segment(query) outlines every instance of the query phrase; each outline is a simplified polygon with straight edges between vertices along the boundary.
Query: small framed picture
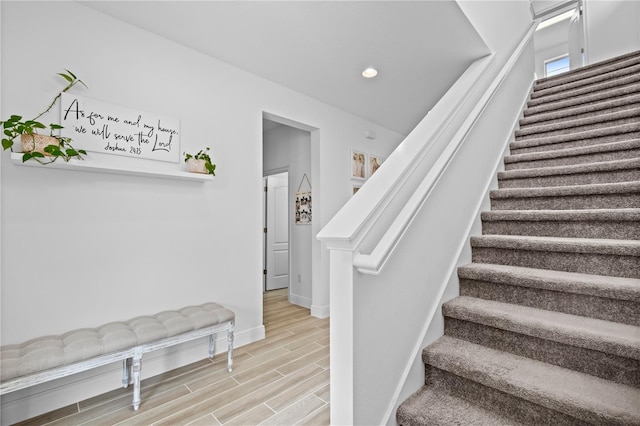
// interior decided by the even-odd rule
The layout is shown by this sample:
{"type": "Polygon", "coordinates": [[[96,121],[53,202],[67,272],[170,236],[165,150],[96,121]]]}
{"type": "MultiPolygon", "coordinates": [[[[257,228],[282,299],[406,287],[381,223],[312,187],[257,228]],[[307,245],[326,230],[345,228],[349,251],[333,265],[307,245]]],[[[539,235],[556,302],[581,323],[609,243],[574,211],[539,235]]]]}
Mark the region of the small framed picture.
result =
{"type": "Polygon", "coordinates": [[[352,195],[354,195],[358,192],[362,185],[363,184],[358,183],[354,183],[352,186],[352,195]]]}
{"type": "Polygon", "coordinates": [[[366,174],[367,166],[366,168],[367,160],[367,156],[365,153],[354,150],[351,150],[351,159],[350,164],[351,172],[351,178],[356,179],[364,180],[366,178],[366,174]]]}
{"type": "Polygon", "coordinates": [[[383,163],[384,159],[384,158],[378,156],[370,155],[368,158],[368,175],[369,177],[373,175],[381,165],[383,163]]]}
{"type": "Polygon", "coordinates": [[[311,190],[306,192],[296,192],[295,205],[295,224],[311,224],[312,216],[312,199],[311,190]]]}

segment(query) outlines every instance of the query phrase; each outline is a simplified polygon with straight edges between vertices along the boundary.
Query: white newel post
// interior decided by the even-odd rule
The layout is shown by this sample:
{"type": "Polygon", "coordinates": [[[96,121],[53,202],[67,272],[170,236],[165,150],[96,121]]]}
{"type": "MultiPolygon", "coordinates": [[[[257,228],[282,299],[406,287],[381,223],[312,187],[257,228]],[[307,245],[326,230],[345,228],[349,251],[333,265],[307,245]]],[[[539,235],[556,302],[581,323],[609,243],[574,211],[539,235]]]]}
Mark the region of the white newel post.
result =
{"type": "Polygon", "coordinates": [[[330,353],[330,381],[331,385],[330,418],[332,425],[354,425],[353,411],[354,392],[353,337],[353,315],[354,311],[353,294],[354,271],[353,266],[353,252],[349,250],[330,249],[330,353]]]}

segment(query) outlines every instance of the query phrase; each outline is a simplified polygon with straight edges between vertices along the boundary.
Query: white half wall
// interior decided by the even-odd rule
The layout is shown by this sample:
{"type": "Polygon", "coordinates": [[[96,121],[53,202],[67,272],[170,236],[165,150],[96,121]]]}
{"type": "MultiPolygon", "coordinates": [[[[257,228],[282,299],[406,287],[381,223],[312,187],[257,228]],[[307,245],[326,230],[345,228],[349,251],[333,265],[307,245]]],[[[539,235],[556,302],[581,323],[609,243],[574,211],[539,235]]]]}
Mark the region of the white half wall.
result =
{"type": "MultiPolygon", "coordinates": [[[[403,136],[98,12],[79,3],[65,1],[27,2],[1,1],[2,119],[13,113],[31,117],[43,110],[64,84],[56,74],[68,67],[90,87],[73,92],[94,99],[181,119],[181,151],[193,151],[210,145],[217,168],[213,182],[197,183],[156,178],[23,167],[12,164],[6,151],[1,158],[1,342],[6,344],[83,327],[94,327],[106,323],[214,300],[235,311],[237,318],[236,333],[247,336],[246,344],[262,337],[262,245],[261,229],[262,119],[265,110],[318,129],[311,142],[314,211],[312,231],[314,235],[350,197],[349,150],[369,143],[363,132],[374,129],[379,154],[389,153],[403,136]]],[[[14,422],[77,401],[62,382],[48,398],[24,399],[2,407],[2,422],[14,422]]],[[[311,260],[314,278],[313,301],[329,308],[328,255],[316,240],[311,260]]],[[[111,386],[102,382],[81,388],[85,398],[119,387],[121,377],[114,375],[111,386]]],[[[199,359],[197,355],[181,357],[178,363],[158,361],[158,373],[199,359]]],[[[45,121],[58,122],[59,108],[55,108],[45,121]]]]}

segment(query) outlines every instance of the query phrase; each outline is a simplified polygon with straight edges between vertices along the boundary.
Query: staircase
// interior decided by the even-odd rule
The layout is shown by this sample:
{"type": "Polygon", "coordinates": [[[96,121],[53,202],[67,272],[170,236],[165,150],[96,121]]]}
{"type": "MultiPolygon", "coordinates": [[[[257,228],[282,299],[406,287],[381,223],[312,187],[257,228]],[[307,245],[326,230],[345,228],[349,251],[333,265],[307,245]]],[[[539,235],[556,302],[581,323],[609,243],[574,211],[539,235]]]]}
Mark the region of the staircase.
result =
{"type": "Polygon", "coordinates": [[[400,425],[563,425],[567,424],[640,425],[640,52],[636,52],[536,82],[508,155],[504,159],[505,171],[498,174],[499,189],[491,191],[491,211],[482,213],[483,236],[471,237],[472,263],[459,268],[460,295],[442,306],[445,321],[445,335],[423,350],[425,386],[401,404],[396,414],[400,425]]]}

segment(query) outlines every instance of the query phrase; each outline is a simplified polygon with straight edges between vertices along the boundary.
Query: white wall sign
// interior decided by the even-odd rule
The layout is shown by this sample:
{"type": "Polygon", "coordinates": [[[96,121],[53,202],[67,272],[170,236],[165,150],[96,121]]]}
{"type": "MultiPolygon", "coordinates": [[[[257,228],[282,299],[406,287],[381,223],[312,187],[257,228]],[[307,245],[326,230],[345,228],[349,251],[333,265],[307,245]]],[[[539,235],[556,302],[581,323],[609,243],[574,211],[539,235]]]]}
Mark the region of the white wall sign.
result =
{"type": "Polygon", "coordinates": [[[70,137],[75,148],[90,151],[171,162],[180,162],[180,121],[176,119],[170,119],[153,114],[75,95],[63,93],[61,99],[61,125],[65,127],[61,132],[62,136],[70,137]]]}

